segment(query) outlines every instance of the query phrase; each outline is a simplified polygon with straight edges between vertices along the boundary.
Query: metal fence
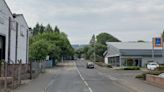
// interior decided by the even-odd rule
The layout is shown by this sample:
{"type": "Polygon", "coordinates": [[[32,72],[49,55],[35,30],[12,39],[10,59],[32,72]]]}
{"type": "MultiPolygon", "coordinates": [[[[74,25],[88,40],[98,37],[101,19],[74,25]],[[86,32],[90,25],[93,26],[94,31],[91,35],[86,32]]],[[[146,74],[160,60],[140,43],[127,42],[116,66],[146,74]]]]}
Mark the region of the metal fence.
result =
{"type": "Polygon", "coordinates": [[[32,67],[31,74],[32,72],[31,76],[32,74],[32,78],[36,78],[39,74],[45,72],[46,65],[47,61],[43,60],[35,60],[37,61],[32,61],[31,64],[31,69],[32,67]]]}

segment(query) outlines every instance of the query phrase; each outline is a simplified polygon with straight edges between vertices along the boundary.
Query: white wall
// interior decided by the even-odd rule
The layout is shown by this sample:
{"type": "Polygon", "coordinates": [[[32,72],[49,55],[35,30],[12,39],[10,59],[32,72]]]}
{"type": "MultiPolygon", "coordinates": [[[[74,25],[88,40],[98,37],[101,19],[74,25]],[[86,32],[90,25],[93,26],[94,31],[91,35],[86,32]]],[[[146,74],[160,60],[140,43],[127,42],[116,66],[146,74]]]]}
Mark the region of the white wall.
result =
{"type": "Polygon", "coordinates": [[[104,58],[105,64],[108,64],[108,57],[106,57],[104,58]]]}
{"type": "Polygon", "coordinates": [[[27,37],[28,25],[26,23],[26,21],[25,21],[23,16],[21,15],[16,17],[16,21],[18,22],[18,52],[17,57],[19,61],[21,58],[22,62],[22,63],[26,63],[26,54],[27,56],[26,48],[28,48],[28,46],[26,46],[27,42],[26,44],[27,41],[25,40],[29,39],[27,37]]]}
{"type": "Polygon", "coordinates": [[[5,59],[7,62],[8,54],[8,32],[9,28],[8,30],[9,26],[9,17],[12,17],[12,15],[9,9],[8,10],[8,6],[5,4],[4,0],[0,0],[0,35],[7,37],[6,38],[6,53],[5,57],[6,55],[5,59]]]}
{"type": "MultiPolygon", "coordinates": [[[[16,21],[15,20],[18,22],[19,25],[18,32],[19,30],[18,35],[18,53],[17,57],[18,59],[22,59],[23,63],[26,63],[26,55],[27,57],[26,52],[27,54],[26,49],[29,46],[26,46],[26,42],[27,36],[26,38],[28,27],[28,25],[27,25],[25,20],[23,16],[21,15],[19,16],[15,19],[13,17],[11,12],[9,8],[5,2],[4,0],[0,0],[0,35],[5,36],[6,38],[6,48],[5,53],[6,51],[5,59],[7,62],[8,58],[8,39],[9,23],[9,17],[13,18],[12,19],[12,21],[16,21]],[[23,35],[25,36],[21,36],[21,32],[23,35]]],[[[16,53],[15,55],[16,50],[15,52],[16,46],[16,27],[15,23],[12,27],[13,29],[11,31],[11,37],[10,41],[11,39],[10,48],[10,60],[14,61],[15,63],[15,57],[16,53]]],[[[11,22],[13,23],[15,22],[11,22]]]]}
{"type": "Polygon", "coordinates": [[[11,36],[10,49],[10,60],[14,63],[15,62],[15,58],[16,44],[16,30],[11,30],[11,36]]]}

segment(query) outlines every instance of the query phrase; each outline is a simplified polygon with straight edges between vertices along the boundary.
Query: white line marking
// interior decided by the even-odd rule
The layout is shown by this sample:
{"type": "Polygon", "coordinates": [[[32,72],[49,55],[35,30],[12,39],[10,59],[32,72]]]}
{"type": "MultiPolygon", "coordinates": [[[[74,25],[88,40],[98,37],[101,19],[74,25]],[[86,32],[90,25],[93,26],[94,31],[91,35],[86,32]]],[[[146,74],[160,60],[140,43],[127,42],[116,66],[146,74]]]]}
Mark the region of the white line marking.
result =
{"type": "Polygon", "coordinates": [[[52,84],[56,81],[55,80],[51,80],[53,81],[49,82],[47,86],[42,92],[47,92],[48,88],[52,85],[54,85],[52,84]]]}
{"type": "Polygon", "coordinates": [[[80,76],[80,77],[89,90],[90,92],[94,92],[93,91],[89,86],[87,82],[86,82],[84,78],[81,74],[78,68],[76,63],[74,61],[74,65],[76,66],[76,69],[78,73],[80,76]]]}

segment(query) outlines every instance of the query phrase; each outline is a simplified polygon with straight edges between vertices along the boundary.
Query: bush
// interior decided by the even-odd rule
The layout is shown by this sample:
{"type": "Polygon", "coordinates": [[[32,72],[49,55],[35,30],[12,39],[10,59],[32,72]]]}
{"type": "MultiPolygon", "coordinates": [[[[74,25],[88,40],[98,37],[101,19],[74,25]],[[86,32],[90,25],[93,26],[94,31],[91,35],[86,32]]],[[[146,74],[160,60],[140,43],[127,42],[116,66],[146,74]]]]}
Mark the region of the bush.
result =
{"type": "Polygon", "coordinates": [[[136,78],[137,78],[141,79],[146,80],[146,76],[147,74],[154,75],[158,75],[162,73],[163,72],[157,71],[148,71],[150,72],[146,72],[142,74],[136,76],[136,78]]]}
{"type": "Polygon", "coordinates": [[[101,62],[95,62],[98,66],[105,67],[107,65],[101,62]]]}
{"type": "Polygon", "coordinates": [[[139,74],[141,75],[137,75],[136,78],[140,79],[144,79],[145,77],[145,75],[143,74],[139,74]]]}
{"type": "Polygon", "coordinates": [[[124,68],[124,70],[140,70],[140,67],[134,66],[131,66],[124,68]]]}
{"type": "Polygon", "coordinates": [[[164,66],[161,66],[156,69],[159,71],[164,71],[164,66]]]}
{"type": "Polygon", "coordinates": [[[112,65],[108,64],[107,65],[108,68],[112,68],[112,65]]]}
{"type": "Polygon", "coordinates": [[[101,62],[95,62],[98,66],[105,67],[112,68],[112,65],[103,63],[101,62]]]}

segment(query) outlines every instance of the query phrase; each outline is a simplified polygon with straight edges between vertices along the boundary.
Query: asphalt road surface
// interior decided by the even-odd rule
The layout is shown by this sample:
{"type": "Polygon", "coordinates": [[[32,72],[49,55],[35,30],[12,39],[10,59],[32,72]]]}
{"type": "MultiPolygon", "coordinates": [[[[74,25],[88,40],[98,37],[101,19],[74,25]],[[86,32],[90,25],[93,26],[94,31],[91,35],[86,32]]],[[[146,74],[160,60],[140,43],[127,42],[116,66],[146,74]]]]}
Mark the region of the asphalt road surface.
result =
{"type": "Polygon", "coordinates": [[[86,69],[86,62],[84,61],[67,61],[69,62],[65,62],[65,64],[56,75],[52,80],[47,86],[43,92],[135,92],[123,86],[116,81],[102,75],[95,69],[86,69]]]}

